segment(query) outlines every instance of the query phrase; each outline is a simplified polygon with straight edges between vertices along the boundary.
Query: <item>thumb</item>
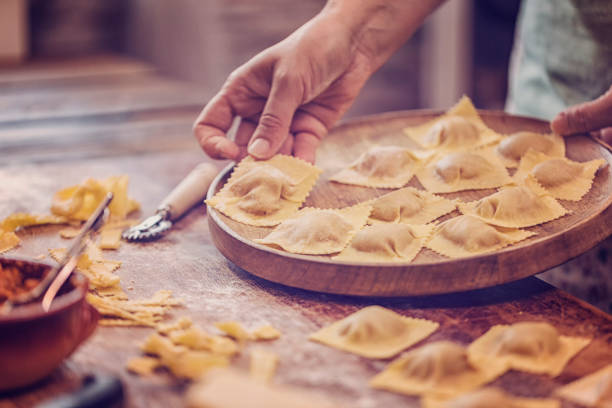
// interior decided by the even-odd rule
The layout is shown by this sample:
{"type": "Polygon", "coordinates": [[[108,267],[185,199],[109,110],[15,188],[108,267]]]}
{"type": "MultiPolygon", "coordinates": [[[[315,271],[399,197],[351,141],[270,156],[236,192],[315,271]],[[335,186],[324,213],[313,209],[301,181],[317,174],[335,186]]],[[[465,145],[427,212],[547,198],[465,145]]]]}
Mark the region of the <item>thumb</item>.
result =
{"type": "Polygon", "coordinates": [[[287,137],[289,137],[289,131],[293,116],[299,105],[302,98],[302,91],[295,86],[299,81],[294,81],[286,75],[275,75],[271,88],[270,93],[248,147],[248,153],[258,159],[267,159],[274,155],[281,148],[287,137]]]}
{"type": "Polygon", "coordinates": [[[551,123],[551,127],[554,132],[561,135],[567,135],[577,133],[583,133],[607,127],[612,125],[612,86],[607,92],[595,100],[571,107],[563,111],[556,116],[551,123]]]}

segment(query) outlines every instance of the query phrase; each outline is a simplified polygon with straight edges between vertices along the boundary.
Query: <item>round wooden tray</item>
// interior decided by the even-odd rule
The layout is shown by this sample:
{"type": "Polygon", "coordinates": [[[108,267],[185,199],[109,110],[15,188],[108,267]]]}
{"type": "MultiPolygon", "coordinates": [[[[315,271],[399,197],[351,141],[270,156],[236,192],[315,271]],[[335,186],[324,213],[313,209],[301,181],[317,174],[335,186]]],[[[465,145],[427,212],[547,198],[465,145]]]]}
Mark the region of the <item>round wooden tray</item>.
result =
{"type": "MultiPolygon", "coordinates": [[[[566,156],[572,160],[585,161],[602,157],[609,163],[597,173],[592,188],[580,202],[560,201],[571,213],[557,220],[529,228],[538,234],[520,243],[492,253],[452,260],[424,248],[410,264],[356,263],[333,261],[327,256],[296,255],[254,243],[251,239],[266,236],[272,228],[252,227],[234,221],[209,207],[209,226],[214,243],[223,255],[238,266],[259,277],[293,287],[329,293],[365,296],[406,296],[438,294],[488,287],[520,279],[543,271],[566,261],[584,252],[612,234],[612,154],[587,136],[574,136],[566,139],[566,156]]],[[[437,116],[441,112],[423,111],[407,111],[381,114],[350,120],[333,129],[323,142],[317,153],[317,164],[324,171],[304,205],[322,208],[339,208],[355,204],[386,193],[393,190],[358,187],[329,182],[328,178],[342,167],[356,158],[372,144],[388,144],[415,147],[402,132],[403,128],[421,123],[437,116]]],[[[549,132],[548,122],[510,115],[501,112],[479,111],[483,119],[491,128],[503,133],[510,133],[522,130],[549,132]]],[[[450,198],[475,200],[490,194],[496,190],[479,190],[441,195],[450,198]]],[[[208,192],[208,198],[212,197],[225,183],[231,172],[231,165],[215,179],[208,192]]],[[[423,189],[414,177],[408,185],[423,189]]],[[[457,210],[440,220],[459,214],[457,210]]]]}

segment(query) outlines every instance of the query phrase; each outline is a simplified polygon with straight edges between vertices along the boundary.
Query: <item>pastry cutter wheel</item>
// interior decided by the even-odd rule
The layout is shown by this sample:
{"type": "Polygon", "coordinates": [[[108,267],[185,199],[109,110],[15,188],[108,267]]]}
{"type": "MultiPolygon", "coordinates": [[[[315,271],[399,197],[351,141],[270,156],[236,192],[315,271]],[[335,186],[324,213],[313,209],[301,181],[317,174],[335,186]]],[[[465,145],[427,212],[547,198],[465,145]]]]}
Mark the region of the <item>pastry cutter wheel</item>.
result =
{"type": "Polygon", "coordinates": [[[201,163],[192,170],[174,189],[162,202],[159,206],[154,215],[147,218],[140,223],[126,230],[122,233],[122,237],[129,241],[148,241],[155,240],[172,227],[172,223],[178,219],[196,204],[202,202],[210,185],[218,172],[217,168],[210,163],[201,163]]]}

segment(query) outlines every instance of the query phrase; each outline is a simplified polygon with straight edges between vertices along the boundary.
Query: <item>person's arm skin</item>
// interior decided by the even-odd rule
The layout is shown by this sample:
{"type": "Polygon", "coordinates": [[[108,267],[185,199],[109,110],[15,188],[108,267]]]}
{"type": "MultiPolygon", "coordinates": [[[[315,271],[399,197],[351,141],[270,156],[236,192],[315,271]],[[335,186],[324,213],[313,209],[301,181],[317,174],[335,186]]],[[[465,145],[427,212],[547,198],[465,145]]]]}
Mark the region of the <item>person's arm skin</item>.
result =
{"type": "Polygon", "coordinates": [[[567,135],[579,133],[591,132],[609,144],[612,144],[612,86],[606,93],[593,101],[588,102],[571,107],[557,115],[552,121],[551,126],[553,131],[561,135],[567,135]]]}
{"type": "Polygon", "coordinates": [[[261,52],[230,75],[222,88],[203,109],[194,126],[195,136],[206,153],[215,159],[239,159],[248,154],[260,159],[266,159],[277,153],[292,154],[310,162],[314,162],[316,148],[331,127],[348,109],[367,80],[412,34],[443,0],[330,0],[320,13],[281,42],[261,52]],[[234,141],[227,139],[226,134],[235,116],[241,116],[242,120],[234,141]]]}

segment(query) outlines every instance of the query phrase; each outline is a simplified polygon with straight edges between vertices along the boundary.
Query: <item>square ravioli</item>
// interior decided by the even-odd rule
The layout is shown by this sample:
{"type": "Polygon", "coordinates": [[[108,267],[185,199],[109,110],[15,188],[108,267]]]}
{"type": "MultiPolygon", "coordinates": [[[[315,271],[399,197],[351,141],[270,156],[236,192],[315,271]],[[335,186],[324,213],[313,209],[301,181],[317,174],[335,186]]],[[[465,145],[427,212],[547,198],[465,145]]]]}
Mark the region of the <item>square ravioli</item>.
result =
{"type": "Polygon", "coordinates": [[[590,343],[591,339],[578,337],[561,336],[555,327],[545,322],[520,322],[512,325],[496,325],[491,328],[468,347],[469,360],[476,364],[505,364],[508,368],[538,374],[547,374],[554,377],[560,374],[569,360],[590,343]]]}
{"type": "Polygon", "coordinates": [[[612,364],[610,364],[595,372],[557,389],[555,395],[569,401],[588,407],[612,408],[612,364]]]}
{"type": "Polygon", "coordinates": [[[452,218],[436,226],[431,238],[426,244],[428,248],[442,255],[452,258],[466,257],[494,251],[501,249],[509,245],[523,240],[535,234],[534,232],[522,230],[515,228],[508,228],[491,225],[480,219],[469,215],[464,215],[452,218]]]}
{"type": "Polygon", "coordinates": [[[409,395],[451,396],[467,392],[493,380],[505,372],[505,366],[498,364],[475,364],[469,360],[464,346],[450,341],[437,341],[409,351],[390,363],[385,370],[374,377],[369,383],[372,387],[409,395]]]}
{"type": "Polygon", "coordinates": [[[284,155],[277,155],[268,160],[257,161],[250,157],[246,157],[237,165],[228,181],[216,195],[205,202],[210,206],[236,221],[255,226],[274,226],[293,215],[300,207],[312,189],[321,172],[320,169],[300,159],[284,155]]]}
{"type": "Polygon", "coordinates": [[[562,136],[553,133],[547,134],[526,131],[522,131],[504,137],[495,148],[495,151],[506,167],[513,168],[518,167],[520,160],[525,154],[530,149],[547,155],[553,157],[565,157],[565,142],[562,136]]]}
{"type": "Polygon", "coordinates": [[[438,398],[429,396],[425,397],[420,401],[423,408],[478,408],[487,407],[510,408],[561,408],[560,401],[549,398],[532,398],[518,397],[510,395],[498,388],[492,387],[487,387],[452,398],[438,398]]]}
{"type": "Polygon", "coordinates": [[[309,339],[335,348],[353,353],[367,358],[380,359],[389,358],[432,334],[440,325],[436,322],[403,316],[380,306],[368,306],[312,334],[309,339]]]}
{"type": "Polygon", "coordinates": [[[338,183],[380,188],[399,188],[405,185],[412,179],[415,170],[419,165],[421,158],[417,154],[406,148],[397,146],[374,146],[364,153],[346,168],[342,170],[330,178],[330,180],[338,183]]]}
{"type": "Polygon", "coordinates": [[[510,228],[528,227],[544,223],[558,218],[568,213],[562,205],[536,182],[526,178],[524,184],[502,187],[498,192],[476,201],[458,205],[460,210],[464,214],[473,216],[493,225],[510,228]]]}
{"type": "Polygon", "coordinates": [[[280,224],[265,237],[261,239],[254,239],[255,242],[282,249],[292,253],[316,255],[331,254],[342,251],[351,239],[365,224],[372,208],[368,205],[362,204],[340,209],[330,209],[304,208],[280,224]]]}
{"type": "Polygon", "coordinates": [[[573,201],[580,201],[583,196],[590,190],[595,175],[599,168],[606,164],[605,160],[601,159],[597,159],[586,162],[576,162],[564,157],[552,157],[542,153],[537,152],[533,150],[529,150],[523,157],[520,162],[518,169],[514,176],[516,180],[532,177],[554,197],[558,199],[573,201]]]}
{"type": "Polygon", "coordinates": [[[424,149],[433,149],[437,151],[448,151],[472,149],[497,142],[501,137],[498,133],[489,128],[482,120],[468,96],[463,96],[458,103],[447,111],[444,115],[420,125],[403,129],[405,134],[424,149]]]}
{"type": "Polygon", "coordinates": [[[429,159],[425,165],[418,169],[416,175],[419,181],[427,191],[434,193],[447,193],[468,190],[473,190],[495,188],[513,182],[506,169],[501,162],[489,148],[484,150],[456,152],[438,154],[429,159]]]}
{"type": "Polygon", "coordinates": [[[411,262],[421,250],[429,237],[434,227],[433,225],[416,225],[383,223],[374,225],[366,226],[355,235],[349,244],[340,254],[336,255],[333,259],[357,262],[411,262]]]}
{"type": "Polygon", "coordinates": [[[409,187],[406,187],[386,194],[368,202],[372,207],[372,211],[368,220],[369,224],[388,223],[426,224],[438,218],[455,210],[456,206],[455,201],[446,199],[428,192],[409,187]]]}

